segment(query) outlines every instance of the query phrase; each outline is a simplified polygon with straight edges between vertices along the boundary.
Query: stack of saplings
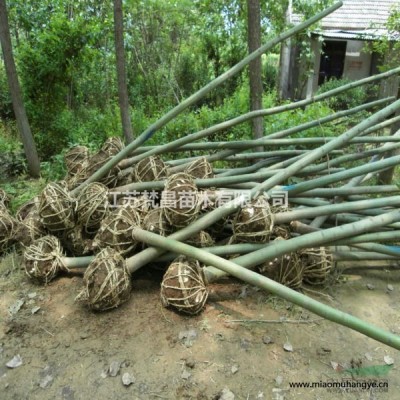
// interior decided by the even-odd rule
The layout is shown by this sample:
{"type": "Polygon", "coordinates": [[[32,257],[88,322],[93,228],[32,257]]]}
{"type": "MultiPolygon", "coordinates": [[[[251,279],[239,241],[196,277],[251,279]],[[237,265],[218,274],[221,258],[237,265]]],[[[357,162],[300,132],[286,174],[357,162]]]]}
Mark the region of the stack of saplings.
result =
{"type": "Polygon", "coordinates": [[[394,260],[398,250],[394,245],[400,236],[399,189],[393,185],[374,185],[370,183],[379,173],[400,164],[400,156],[392,155],[400,146],[400,132],[390,136],[372,134],[393,125],[400,118],[391,116],[400,110],[400,102],[392,98],[382,99],[267,135],[257,140],[211,142],[212,135],[257,117],[289,112],[343,92],[351,88],[375,82],[400,73],[400,68],[354,82],[306,100],[245,114],[159,146],[144,146],[146,141],[175,117],[267,50],[312,24],[339,7],[339,3],[275,38],[168,112],[124,148],[119,138],[109,138],[98,152],[91,154],[85,146],[70,148],[65,158],[68,173],[63,182],[50,182],[38,197],[21,208],[14,219],[7,210],[5,195],[0,192],[0,251],[17,238],[24,244],[26,273],[35,280],[47,284],[59,274],[79,269],[83,272],[83,288],[77,298],[94,311],[108,310],[127,302],[131,294],[131,276],[141,268],[157,262],[166,269],[161,285],[161,298],[164,305],[189,314],[201,313],[206,304],[209,285],[228,274],[274,293],[335,322],[348,326],[385,343],[400,349],[399,338],[304,296],[297,291],[307,285],[325,285],[330,282],[337,260],[394,260]],[[325,137],[322,125],[350,115],[359,122],[334,137],[325,137]],[[316,127],[320,129],[321,137],[306,138],[294,136],[316,127]],[[253,152],[261,147],[266,150],[253,152]]]}

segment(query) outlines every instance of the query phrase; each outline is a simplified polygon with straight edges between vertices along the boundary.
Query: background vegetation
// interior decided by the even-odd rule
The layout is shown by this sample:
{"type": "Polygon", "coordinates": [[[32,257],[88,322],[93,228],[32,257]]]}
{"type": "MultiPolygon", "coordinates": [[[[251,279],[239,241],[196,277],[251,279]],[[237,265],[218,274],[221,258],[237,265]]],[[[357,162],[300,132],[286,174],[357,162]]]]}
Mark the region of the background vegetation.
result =
{"type": "MultiPolygon", "coordinates": [[[[9,0],[7,3],[15,58],[29,119],[42,162],[42,174],[45,179],[54,179],[63,176],[62,154],[69,146],[79,143],[95,149],[109,136],[121,135],[121,127],[116,84],[112,4],[103,0],[9,0]]],[[[125,45],[129,95],[134,132],[138,134],[152,122],[182,100],[239,61],[247,52],[246,2],[238,0],[125,0],[124,5],[125,45]]],[[[249,108],[248,71],[244,71],[169,124],[153,138],[151,144],[158,144],[187,134],[246,112],[249,108]]],[[[21,152],[3,63],[0,63],[0,151],[12,156],[21,152]]],[[[317,104],[306,109],[269,117],[265,123],[266,133],[325,116],[335,109],[349,106],[344,98],[333,104],[317,104]]],[[[278,2],[263,2],[261,11],[262,19],[263,42],[285,29],[285,12],[289,1],[278,2]]],[[[264,107],[277,104],[276,88],[280,49],[276,48],[272,53],[263,57],[264,107]]],[[[326,6],[330,0],[301,1],[294,1],[295,11],[300,11],[307,17],[326,6]]],[[[250,125],[245,124],[215,135],[214,140],[250,138],[250,125]]],[[[343,128],[336,124],[324,129],[324,134],[334,134],[343,128]]],[[[361,88],[351,99],[359,104],[364,95],[361,88]]],[[[315,129],[306,135],[322,135],[321,129],[315,129]]],[[[18,167],[12,167],[13,173],[22,167],[20,158],[18,167]]]]}

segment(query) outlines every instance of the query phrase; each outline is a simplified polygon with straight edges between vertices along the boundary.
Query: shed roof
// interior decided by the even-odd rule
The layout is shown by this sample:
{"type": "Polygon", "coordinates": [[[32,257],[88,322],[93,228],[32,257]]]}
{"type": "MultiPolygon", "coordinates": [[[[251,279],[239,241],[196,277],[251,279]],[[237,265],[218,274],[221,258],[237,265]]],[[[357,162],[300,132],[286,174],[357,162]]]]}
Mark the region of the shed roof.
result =
{"type": "MultiPolygon", "coordinates": [[[[400,6],[400,0],[343,0],[343,6],[321,20],[320,24],[321,30],[343,30],[354,31],[370,29],[373,26],[382,29],[387,20],[393,7],[400,6]]],[[[299,15],[293,15],[292,22],[299,22],[299,15]]]]}

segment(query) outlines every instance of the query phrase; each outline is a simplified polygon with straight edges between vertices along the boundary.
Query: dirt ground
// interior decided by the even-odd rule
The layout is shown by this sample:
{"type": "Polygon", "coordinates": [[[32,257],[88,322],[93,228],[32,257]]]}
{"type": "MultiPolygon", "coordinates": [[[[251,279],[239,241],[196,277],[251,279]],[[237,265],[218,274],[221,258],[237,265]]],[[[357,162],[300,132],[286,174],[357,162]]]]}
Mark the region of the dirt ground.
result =
{"type": "MultiPolygon", "coordinates": [[[[0,266],[0,303],[0,399],[62,399],[66,400],[97,399],[277,399],[398,399],[400,390],[399,352],[349,329],[325,320],[267,293],[233,280],[213,285],[205,311],[196,317],[184,316],[162,307],[159,298],[160,272],[147,268],[134,277],[134,289],[130,301],[119,308],[106,313],[93,313],[74,300],[82,285],[80,276],[62,276],[46,287],[31,283],[24,274],[21,257],[13,252],[2,259],[0,266]],[[377,379],[387,379],[389,387],[387,392],[364,390],[352,393],[341,390],[333,393],[324,388],[290,388],[290,382],[330,382],[351,376],[343,370],[353,367],[380,366],[394,363],[387,375],[377,379]],[[16,355],[20,357],[15,364],[20,366],[11,369],[6,366],[16,355]]],[[[400,335],[400,270],[353,271],[346,281],[342,281],[310,296],[400,335]]]]}

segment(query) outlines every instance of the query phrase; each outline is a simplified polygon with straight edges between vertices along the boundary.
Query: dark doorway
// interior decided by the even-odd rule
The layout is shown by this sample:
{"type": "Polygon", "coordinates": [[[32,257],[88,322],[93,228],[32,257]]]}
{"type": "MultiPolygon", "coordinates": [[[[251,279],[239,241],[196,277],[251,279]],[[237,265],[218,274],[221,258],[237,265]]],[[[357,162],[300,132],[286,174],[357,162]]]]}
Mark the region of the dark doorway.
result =
{"type": "Polygon", "coordinates": [[[318,85],[320,85],[332,78],[340,79],[343,73],[347,41],[324,41],[322,47],[322,51],[320,65],[318,85]]]}

